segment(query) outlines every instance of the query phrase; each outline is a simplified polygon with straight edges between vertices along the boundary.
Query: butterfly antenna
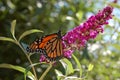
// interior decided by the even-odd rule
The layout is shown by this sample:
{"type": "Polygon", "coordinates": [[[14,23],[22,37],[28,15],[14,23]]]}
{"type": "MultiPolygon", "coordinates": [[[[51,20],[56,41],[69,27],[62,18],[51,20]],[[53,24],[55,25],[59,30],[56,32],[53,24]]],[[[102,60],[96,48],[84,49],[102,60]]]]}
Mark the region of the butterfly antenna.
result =
{"type": "Polygon", "coordinates": [[[62,28],[62,26],[60,26],[58,32],[60,34],[61,34],[62,28]]]}
{"type": "Polygon", "coordinates": [[[67,24],[63,23],[61,24],[60,22],[58,25],[60,25],[58,29],[58,32],[63,32],[63,29],[65,28],[64,26],[67,24]],[[64,28],[63,28],[64,27],[64,28]]]}

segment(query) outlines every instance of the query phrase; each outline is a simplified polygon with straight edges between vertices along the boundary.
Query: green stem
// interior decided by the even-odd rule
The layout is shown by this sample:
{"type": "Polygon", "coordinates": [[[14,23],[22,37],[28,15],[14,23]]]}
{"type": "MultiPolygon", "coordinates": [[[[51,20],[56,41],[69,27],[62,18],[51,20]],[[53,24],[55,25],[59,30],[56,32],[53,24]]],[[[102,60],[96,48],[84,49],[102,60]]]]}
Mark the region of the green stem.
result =
{"type": "MultiPolygon", "coordinates": [[[[25,54],[27,58],[31,65],[33,64],[29,56],[28,57],[28,53],[27,55],[26,52],[23,47],[22,47],[18,41],[16,41],[16,43],[22,50],[25,54]]],[[[32,66],[32,70],[34,75],[36,79],[37,80],[38,80],[37,77],[37,76],[34,66],[32,66]]]]}
{"type": "Polygon", "coordinates": [[[72,54],[72,56],[77,64],[78,68],[80,69],[79,74],[80,79],[82,76],[82,67],[79,60],[77,59],[75,55],[72,54]]]}
{"type": "Polygon", "coordinates": [[[85,79],[88,77],[88,72],[90,71],[87,71],[86,75],[82,78],[85,79]]]}
{"type": "Polygon", "coordinates": [[[39,79],[39,80],[43,80],[46,75],[52,67],[52,64],[54,63],[50,63],[50,65],[42,75],[39,79]]]}

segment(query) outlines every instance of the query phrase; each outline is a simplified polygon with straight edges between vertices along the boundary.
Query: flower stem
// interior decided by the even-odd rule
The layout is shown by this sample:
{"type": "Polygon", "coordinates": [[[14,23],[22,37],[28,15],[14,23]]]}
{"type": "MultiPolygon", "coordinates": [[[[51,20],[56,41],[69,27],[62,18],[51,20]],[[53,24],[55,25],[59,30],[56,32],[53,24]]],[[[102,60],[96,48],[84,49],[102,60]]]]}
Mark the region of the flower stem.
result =
{"type": "Polygon", "coordinates": [[[79,60],[77,59],[75,55],[72,54],[72,56],[77,64],[78,68],[80,69],[79,73],[79,77],[82,78],[82,67],[79,60]]]}
{"type": "Polygon", "coordinates": [[[39,79],[39,80],[43,80],[46,75],[52,67],[52,64],[54,63],[50,63],[50,65],[42,75],[39,79]]]}
{"type": "MultiPolygon", "coordinates": [[[[27,55],[26,52],[19,42],[16,40],[16,44],[20,47],[25,54],[27,58],[31,65],[33,64],[29,56],[28,57],[28,53],[27,55]]],[[[34,75],[36,79],[37,80],[38,80],[37,77],[37,76],[34,66],[32,66],[32,70],[34,75]]]]}

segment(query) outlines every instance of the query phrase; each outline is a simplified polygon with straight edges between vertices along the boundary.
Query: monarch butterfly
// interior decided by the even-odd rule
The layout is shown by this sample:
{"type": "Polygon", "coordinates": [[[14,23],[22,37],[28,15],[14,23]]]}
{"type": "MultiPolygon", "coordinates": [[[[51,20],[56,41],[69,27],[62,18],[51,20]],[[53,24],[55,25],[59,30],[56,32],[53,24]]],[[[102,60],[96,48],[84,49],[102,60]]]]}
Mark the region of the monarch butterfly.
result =
{"type": "Polygon", "coordinates": [[[58,33],[55,33],[48,35],[45,36],[40,39],[38,39],[32,43],[28,48],[27,46],[27,52],[39,52],[45,56],[49,61],[53,61],[61,59],[63,55],[62,48],[62,40],[61,31],[58,31],[58,33]]]}

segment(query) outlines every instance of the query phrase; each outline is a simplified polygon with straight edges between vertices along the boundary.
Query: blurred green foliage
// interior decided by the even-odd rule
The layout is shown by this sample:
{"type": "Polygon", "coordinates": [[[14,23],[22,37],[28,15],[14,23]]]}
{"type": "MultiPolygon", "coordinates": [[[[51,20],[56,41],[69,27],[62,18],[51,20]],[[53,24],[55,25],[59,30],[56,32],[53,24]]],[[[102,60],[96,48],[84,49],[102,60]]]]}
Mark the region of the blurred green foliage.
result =
{"type": "MultiPolygon", "coordinates": [[[[120,19],[118,15],[116,14],[120,13],[120,8],[118,4],[120,4],[119,0],[118,1],[118,3],[110,3],[113,1],[111,0],[106,0],[108,1],[100,0],[23,0],[25,1],[19,0],[0,0],[0,36],[13,37],[10,33],[10,23],[15,19],[17,20],[15,36],[18,38],[24,31],[32,29],[39,29],[45,32],[44,33],[44,34],[40,33],[36,33],[25,37],[25,38],[21,40],[21,43],[25,43],[28,44],[38,37],[40,37],[43,35],[53,33],[58,31],[61,26],[62,32],[64,34],[69,30],[83,22],[87,19],[89,15],[94,14],[96,13],[106,5],[110,4],[118,11],[113,13],[114,14],[114,18],[110,21],[110,25],[105,26],[105,29],[104,34],[101,34],[94,40],[89,41],[84,50],[79,52],[77,51],[73,54],[75,54],[79,60],[82,66],[83,70],[83,75],[85,75],[86,66],[91,62],[94,66],[93,70],[88,74],[88,80],[119,80],[120,78],[120,29],[119,27],[120,23],[120,19]]],[[[0,63],[7,63],[15,65],[18,65],[26,68],[29,64],[25,56],[20,48],[14,44],[9,42],[0,41],[0,63]]],[[[22,80],[23,78],[23,74],[17,71],[12,70],[8,69],[4,69],[0,68],[0,80],[22,80]]],[[[65,73],[64,69],[60,63],[56,63],[58,64],[52,68],[49,72],[45,79],[46,80],[56,80],[57,76],[54,69],[57,69],[62,72],[65,73]]],[[[41,75],[45,70],[46,69],[46,65],[37,65],[36,68],[37,74],[41,75]]],[[[39,58],[38,54],[34,54],[31,58],[33,62],[39,62],[39,58]]],[[[70,61],[73,62],[73,67],[76,67],[76,65],[72,58],[70,61]]]]}

